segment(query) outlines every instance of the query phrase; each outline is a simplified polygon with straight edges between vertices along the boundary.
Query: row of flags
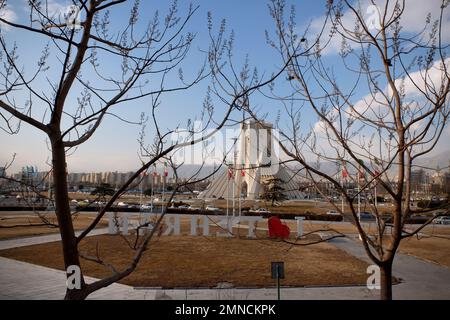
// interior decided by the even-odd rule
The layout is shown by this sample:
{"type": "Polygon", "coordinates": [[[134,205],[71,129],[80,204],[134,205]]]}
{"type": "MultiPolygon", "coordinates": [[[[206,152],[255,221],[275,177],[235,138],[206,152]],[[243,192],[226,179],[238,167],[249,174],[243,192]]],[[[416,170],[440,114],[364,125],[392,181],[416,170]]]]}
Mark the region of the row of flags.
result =
{"type": "MultiPolygon", "coordinates": [[[[232,167],[230,165],[228,168],[228,179],[231,179],[234,175],[234,171],[232,167]]],[[[242,163],[242,168],[240,170],[241,176],[244,177],[245,177],[245,168],[244,170],[245,165],[246,164],[242,163]]]]}
{"type": "MultiPolygon", "coordinates": [[[[361,159],[358,160],[359,164],[358,173],[359,179],[364,179],[366,176],[366,174],[363,168],[361,167],[364,165],[364,161],[361,159]]],[[[347,169],[344,163],[342,165],[342,178],[346,179],[347,178],[349,177],[349,174],[347,169]]],[[[374,177],[379,175],[380,173],[381,172],[376,169],[373,171],[373,175],[374,177]]]]}
{"type": "MultiPolygon", "coordinates": [[[[361,166],[364,165],[364,161],[360,159],[359,160],[359,164],[358,175],[360,179],[366,178],[365,177],[365,172],[362,168],[361,166]]],[[[346,179],[347,178],[349,177],[349,173],[344,163],[342,165],[342,178],[346,179]]],[[[26,167],[26,172],[32,172],[30,173],[36,172],[37,174],[37,166],[34,170],[34,168],[30,166],[30,167],[27,166],[22,168],[23,173],[26,167]]],[[[234,171],[235,171],[230,165],[228,168],[228,178],[231,179],[234,175],[234,171]]],[[[158,175],[157,170],[156,163],[154,163],[153,166],[152,176],[155,177],[158,175]]],[[[167,177],[168,175],[168,171],[167,162],[164,162],[164,176],[167,177]]],[[[242,177],[245,177],[246,173],[244,168],[246,164],[242,163],[242,167],[240,171],[242,177]]],[[[373,173],[373,176],[377,176],[381,173],[379,171],[375,169],[373,173]]],[[[144,176],[148,176],[148,171],[145,171],[141,174],[144,176]]]]}
{"type": "MultiPolygon", "coordinates": [[[[228,178],[231,179],[234,175],[234,171],[232,167],[230,165],[228,168],[228,178]]],[[[154,163],[153,166],[153,170],[151,173],[153,177],[156,177],[158,175],[157,170],[156,163],[154,163]]],[[[164,176],[167,177],[168,175],[168,171],[167,162],[164,162],[164,176]]],[[[246,173],[244,168],[245,166],[244,162],[240,171],[242,177],[245,177],[246,173]]],[[[142,174],[144,177],[149,175],[149,173],[148,171],[144,171],[142,174]]]]}
{"type": "MultiPolygon", "coordinates": [[[[155,177],[158,175],[157,170],[156,162],[155,164],[154,162],[153,167],[152,176],[155,177]]],[[[164,162],[164,176],[167,177],[168,175],[168,171],[167,162],[164,162]]],[[[144,177],[149,175],[149,173],[148,171],[144,171],[143,173],[142,171],[142,176],[144,176],[144,177]]]]}

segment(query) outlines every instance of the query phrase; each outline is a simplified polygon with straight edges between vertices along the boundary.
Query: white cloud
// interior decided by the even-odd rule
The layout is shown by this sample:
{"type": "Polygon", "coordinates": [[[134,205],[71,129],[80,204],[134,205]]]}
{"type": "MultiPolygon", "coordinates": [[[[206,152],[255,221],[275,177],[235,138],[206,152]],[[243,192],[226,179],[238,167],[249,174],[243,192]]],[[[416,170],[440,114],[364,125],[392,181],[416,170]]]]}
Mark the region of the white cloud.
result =
{"type": "MultiPolygon", "coordinates": [[[[402,104],[411,112],[413,117],[417,117],[420,113],[420,108],[424,108],[428,111],[431,106],[430,104],[426,105],[427,102],[420,90],[427,91],[425,83],[430,86],[438,92],[441,85],[444,81],[443,65],[441,61],[437,61],[427,70],[419,70],[410,74],[410,77],[395,80],[396,87],[404,86],[405,97],[402,104]],[[425,74],[427,81],[425,81],[425,74]]],[[[387,104],[383,104],[386,98],[379,92],[373,95],[367,94],[355,103],[353,108],[347,107],[341,114],[345,122],[348,118],[359,119],[358,112],[368,119],[382,121],[386,124],[394,127],[392,114],[387,104]]],[[[327,133],[331,134],[334,138],[333,134],[324,122],[319,120],[313,124],[313,130],[317,138],[321,139],[320,147],[331,152],[331,146],[325,146],[331,142],[325,139],[327,133]]],[[[429,117],[415,123],[410,127],[409,132],[410,137],[416,136],[421,133],[430,119],[429,117]]],[[[357,137],[362,141],[368,141],[374,130],[368,129],[360,132],[357,137]]],[[[446,127],[440,140],[448,139],[450,136],[450,126],[446,127]]],[[[365,121],[356,120],[352,126],[353,129],[358,130],[365,121]]],[[[383,91],[390,100],[392,96],[392,91],[387,85],[383,91]]],[[[411,119],[405,111],[403,119],[406,124],[411,119]]],[[[445,60],[446,67],[450,69],[450,57],[445,60]]],[[[337,112],[330,112],[328,118],[334,121],[333,116],[337,112]]],[[[433,134],[433,130],[430,130],[427,135],[429,137],[433,134]]]]}
{"type": "MultiPolygon", "coordinates": [[[[0,17],[3,19],[8,21],[9,22],[16,22],[17,20],[17,16],[15,12],[7,6],[0,10],[0,17]]],[[[10,30],[11,27],[8,25],[4,23],[0,22],[0,29],[3,30],[10,30]]]]}
{"type": "MultiPolygon", "coordinates": [[[[423,108],[425,101],[425,97],[422,91],[433,98],[434,98],[433,92],[439,92],[442,84],[446,82],[444,68],[441,60],[437,60],[428,70],[420,70],[410,73],[408,78],[400,79],[401,78],[395,80],[395,85],[398,90],[403,86],[405,97],[403,101],[403,106],[413,113],[419,111],[419,108],[423,108]]],[[[390,113],[388,106],[377,102],[386,102],[386,99],[382,93],[377,93],[373,96],[369,94],[364,97],[355,104],[355,110],[362,113],[369,110],[368,117],[378,115],[388,122],[390,113]]],[[[386,86],[383,93],[390,99],[392,98],[393,94],[390,86],[386,86]]],[[[445,63],[448,71],[450,67],[450,58],[446,58],[445,63]]],[[[348,114],[355,114],[352,110],[348,108],[348,114]]],[[[403,120],[407,121],[410,120],[406,118],[403,120]]]]}
{"type": "Polygon", "coordinates": [[[49,16],[54,17],[62,17],[66,11],[68,6],[69,5],[65,2],[64,2],[61,3],[54,0],[49,0],[47,6],[49,16]]]}
{"type": "MultiPolygon", "coordinates": [[[[416,33],[421,32],[425,25],[425,22],[428,12],[431,16],[431,22],[439,19],[442,1],[440,0],[407,0],[404,11],[401,17],[402,32],[407,33],[416,33]]],[[[341,49],[342,41],[342,37],[336,34],[330,41],[322,53],[325,54],[337,54],[341,49]]],[[[368,0],[362,0],[353,4],[355,8],[360,8],[363,14],[366,25],[370,24],[372,13],[369,7],[373,4],[368,0]]],[[[348,30],[353,31],[355,26],[356,16],[350,9],[346,9],[341,18],[342,25],[348,30]]],[[[447,8],[443,15],[442,24],[442,40],[444,44],[450,42],[450,33],[446,31],[450,29],[450,21],[449,8],[447,8]]],[[[324,16],[312,20],[310,28],[312,35],[317,36],[323,26],[325,20],[324,16]]],[[[321,45],[324,45],[327,40],[331,30],[331,24],[327,23],[321,41],[321,45]]],[[[382,16],[384,13],[385,0],[375,0],[374,2],[382,16]]],[[[396,1],[391,1],[387,10],[389,17],[392,13],[396,1]]],[[[348,42],[348,45],[353,48],[360,45],[356,43],[348,42]]],[[[428,30],[424,31],[424,36],[428,36],[432,23],[428,27],[428,30]]],[[[373,35],[377,30],[372,29],[373,35]]],[[[339,27],[340,31],[343,28],[339,27]]]]}
{"type": "MultiPolygon", "coordinates": [[[[329,126],[325,120],[319,119],[315,124],[313,127],[313,131],[317,134],[325,135],[329,126]]],[[[327,112],[326,116],[329,121],[331,121],[334,127],[337,127],[338,125],[337,119],[339,115],[338,111],[335,109],[331,109],[327,112]]]]}
{"type": "MultiPolygon", "coordinates": [[[[40,11],[45,15],[56,21],[64,20],[64,15],[68,12],[68,8],[72,5],[72,1],[64,0],[45,0],[47,1],[42,1],[40,11]]],[[[27,0],[23,0],[24,4],[23,8],[26,13],[29,14],[30,7],[27,0]]]]}

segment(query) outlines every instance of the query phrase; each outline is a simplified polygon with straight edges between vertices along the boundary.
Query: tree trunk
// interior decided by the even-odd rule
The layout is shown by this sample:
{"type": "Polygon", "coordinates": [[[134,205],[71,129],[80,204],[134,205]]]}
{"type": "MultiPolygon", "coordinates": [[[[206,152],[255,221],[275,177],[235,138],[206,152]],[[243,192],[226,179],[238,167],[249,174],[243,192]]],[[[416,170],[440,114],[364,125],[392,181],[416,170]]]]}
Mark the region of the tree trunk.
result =
{"type": "MultiPolygon", "coordinates": [[[[52,148],[53,184],[55,206],[59,229],[62,241],[62,245],[65,269],[72,265],[80,267],[78,248],[72,220],[69,202],[67,182],[67,174],[65,149],[59,135],[54,136],[50,136],[52,148]]],[[[66,292],[65,299],[83,299],[87,296],[83,293],[85,285],[82,273],[80,272],[81,280],[80,278],[81,288],[79,289],[71,289],[67,288],[66,292]]]]}
{"type": "Polygon", "coordinates": [[[387,262],[386,262],[382,265],[380,269],[381,273],[381,286],[380,299],[383,300],[392,300],[392,265],[393,261],[391,260],[387,262]]]}

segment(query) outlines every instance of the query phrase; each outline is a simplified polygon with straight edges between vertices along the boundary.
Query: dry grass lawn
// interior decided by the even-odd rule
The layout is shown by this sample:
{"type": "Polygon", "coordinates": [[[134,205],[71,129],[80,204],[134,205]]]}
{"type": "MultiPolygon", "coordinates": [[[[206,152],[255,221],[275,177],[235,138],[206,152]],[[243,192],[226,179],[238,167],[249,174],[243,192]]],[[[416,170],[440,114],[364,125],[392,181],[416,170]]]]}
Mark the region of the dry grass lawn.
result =
{"type": "MultiPolygon", "coordinates": [[[[358,232],[356,226],[350,223],[331,223],[324,221],[315,221],[313,224],[310,220],[305,220],[303,228],[304,232],[308,232],[317,230],[328,229],[333,229],[339,232],[346,234],[355,234],[358,232]]],[[[446,226],[439,225],[439,226],[431,224],[432,225],[427,226],[420,231],[420,233],[429,236],[436,235],[448,237],[450,236],[450,225],[444,225],[446,226]]],[[[365,231],[371,234],[376,234],[377,230],[375,222],[371,222],[369,223],[365,222],[363,226],[365,231]]],[[[296,230],[296,222],[291,220],[284,220],[284,223],[288,224],[292,232],[296,230]]],[[[408,227],[408,231],[412,231],[421,226],[422,225],[413,225],[413,227],[408,227]]]]}
{"type": "Polygon", "coordinates": [[[442,265],[450,269],[450,239],[439,238],[435,237],[429,238],[421,238],[418,241],[417,238],[409,238],[402,240],[400,247],[400,252],[404,253],[442,265]]]}
{"type": "MultiPolygon", "coordinates": [[[[237,287],[263,287],[275,285],[275,281],[271,279],[270,268],[270,261],[285,261],[286,279],[282,280],[282,284],[292,286],[325,285],[346,285],[365,284],[367,278],[366,269],[368,265],[332,245],[325,243],[309,246],[293,246],[280,241],[270,240],[250,240],[234,238],[201,237],[181,236],[162,236],[153,240],[135,272],[120,282],[134,286],[149,287],[153,286],[166,288],[183,287],[213,287],[222,282],[228,282],[237,287]]],[[[86,238],[82,243],[81,250],[86,254],[95,255],[97,243],[100,257],[120,270],[125,268],[133,255],[125,240],[119,236],[104,235],[86,238]]],[[[60,242],[44,244],[0,251],[0,255],[6,257],[59,269],[63,269],[60,242]]],[[[110,275],[110,270],[93,262],[82,260],[85,275],[101,278],[110,275]]]]}

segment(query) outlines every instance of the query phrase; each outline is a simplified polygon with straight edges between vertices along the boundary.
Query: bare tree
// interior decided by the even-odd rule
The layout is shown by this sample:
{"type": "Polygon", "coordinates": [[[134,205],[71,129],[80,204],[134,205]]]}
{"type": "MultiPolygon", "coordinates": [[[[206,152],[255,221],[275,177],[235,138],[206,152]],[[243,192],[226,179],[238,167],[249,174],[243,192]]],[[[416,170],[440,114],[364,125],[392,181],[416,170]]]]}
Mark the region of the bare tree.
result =
{"type": "MultiPolygon", "coordinates": [[[[119,9],[124,1],[92,1],[74,2],[73,12],[64,17],[49,11],[47,2],[29,1],[29,24],[14,23],[1,18],[2,28],[9,27],[41,37],[44,47],[35,72],[29,69],[25,71],[18,56],[16,42],[12,46],[6,38],[8,33],[2,30],[0,37],[4,67],[2,71],[1,114],[4,121],[3,129],[12,134],[17,132],[22,121],[46,133],[50,142],[56,214],[62,242],[65,267],[80,266],[78,243],[88,232],[94,228],[100,219],[96,219],[79,238],[75,236],[68,196],[66,155],[68,151],[87,141],[96,131],[113,107],[137,102],[157,94],[186,89],[199,82],[204,77],[202,69],[191,81],[176,87],[162,88],[166,76],[176,68],[187,55],[194,36],[183,31],[197,8],[189,7],[185,18],[178,17],[176,4],[171,5],[162,23],[157,13],[140,34],[138,24],[139,0],[132,5],[129,19],[122,30],[116,33],[110,30],[110,10],[119,9]],[[100,63],[105,57],[114,62],[120,71],[116,74],[110,72],[109,67],[100,63]],[[49,89],[41,91],[36,84],[40,81],[47,83],[49,89]],[[54,74],[49,72],[59,60],[61,69],[54,74]],[[83,75],[94,75],[95,81],[88,81],[83,75]],[[78,96],[78,105],[75,109],[71,100],[78,96]]],[[[122,273],[97,284],[86,285],[82,277],[81,289],[67,290],[66,299],[84,298],[92,291],[116,281],[126,275],[122,273]]],[[[162,152],[153,157],[141,170],[142,171],[162,156],[162,152]]],[[[5,8],[7,1],[1,1],[0,8],[5,8]]]]}
{"type": "MultiPolygon", "coordinates": [[[[3,68],[1,72],[0,112],[3,122],[1,128],[11,134],[18,133],[22,121],[46,134],[51,150],[51,168],[57,220],[61,236],[65,268],[72,266],[80,266],[80,257],[99,263],[111,269],[112,275],[87,285],[81,273],[81,288],[67,289],[65,299],[84,299],[91,293],[122,279],[134,271],[157,228],[153,229],[140,240],[138,230],[134,247],[135,255],[126,270],[117,270],[99,257],[88,256],[79,252],[79,244],[98,224],[117,199],[154,164],[162,160],[171,161],[173,154],[185,147],[201,143],[230,122],[235,123],[230,117],[242,99],[274,79],[256,81],[231,93],[228,100],[218,100],[225,107],[219,119],[213,118],[214,106],[209,93],[203,105],[199,103],[201,119],[205,125],[198,129],[188,120],[185,138],[180,141],[171,141],[171,135],[180,131],[179,125],[169,129],[161,128],[157,113],[165,111],[161,100],[164,94],[189,89],[219,69],[213,67],[210,72],[202,65],[191,80],[187,80],[181,69],[177,70],[187,56],[194,39],[194,34],[184,31],[198,7],[189,6],[184,17],[179,17],[176,2],[169,6],[167,15],[161,20],[158,13],[143,27],[139,23],[139,0],[131,5],[130,16],[121,30],[117,31],[118,26],[110,24],[110,10],[123,10],[125,1],[86,0],[75,1],[70,13],[63,17],[49,11],[48,2],[29,1],[29,24],[21,24],[9,21],[0,16],[0,36],[1,56],[3,68]],[[100,126],[106,116],[114,115],[112,108],[125,107],[131,103],[148,105],[148,116],[141,116],[142,131],[139,140],[142,165],[109,199],[90,224],[79,236],[75,235],[69,203],[66,157],[78,146],[89,140],[100,126]],[[34,72],[19,58],[17,45],[9,43],[5,28],[12,28],[42,38],[46,43],[34,72]],[[165,81],[178,70],[179,86],[168,86],[165,81]],[[145,136],[147,125],[155,132],[149,143],[145,136]],[[47,90],[42,90],[37,82],[47,84],[47,90]],[[60,68],[54,72],[55,64],[60,68]],[[107,65],[101,63],[107,59],[107,65]],[[77,106],[73,107],[75,98],[77,106]]],[[[171,195],[171,199],[180,187],[209,177],[198,177],[198,173],[185,182],[176,184],[171,195]]],[[[205,62],[221,48],[212,45],[205,53],[205,62]]],[[[175,174],[181,164],[171,164],[175,174]]],[[[165,211],[158,218],[156,226],[161,224],[165,211]]],[[[5,9],[6,1],[1,0],[0,9],[5,9]]]]}
{"type": "MultiPolygon", "coordinates": [[[[286,71],[287,76],[282,85],[274,84],[268,98],[281,103],[287,115],[286,125],[280,128],[280,146],[290,159],[294,159],[305,168],[307,177],[316,185],[324,181],[332,184],[349,208],[349,212],[342,212],[341,206],[331,202],[339,212],[350,216],[360,235],[361,241],[368,256],[381,269],[381,299],[392,299],[392,265],[401,240],[416,234],[432,221],[434,217],[418,227],[408,227],[407,223],[414,214],[429,212],[429,209],[411,208],[411,172],[419,159],[435,148],[446,127],[450,113],[449,98],[450,79],[448,70],[449,61],[446,55],[448,45],[443,38],[443,21],[448,15],[448,1],[442,1],[437,8],[440,14],[432,21],[431,16],[424,13],[424,28],[419,32],[413,32],[403,27],[402,22],[408,5],[406,1],[384,1],[382,6],[376,6],[377,14],[374,22],[366,21],[365,14],[368,5],[374,3],[352,3],[348,1],[327,1],[327,9],[330,14],[325,17],[326,27],[316,38],[309,27],[303,35],[298,34],[294,8],[287,15],[284,0],[274,0],[269,4],[270,12],[275,23],[275,36],[268,35],[268,42],[279,54],[283,62],[288,64],[286,71]],[[376,218],[376,230],[372,234],[365,230],[359,218],[358,198],[372,194],[377,186],[383,188],[392,199],[393,207],[383,214],[373,200],[367,203],[376,218]],[[313,160],[340,166],[343,176],[358,188],[356,192],[346,187],[339,172],[338,177],[312,164],[313,160]],[[332,65],[326,51],[338,48],[342,66],[332,65]],[[315,124],[304,120],[304,115],[313,112],[316,116],[315,124]],[[305,54],[305,50],[312,41],[316,42],[312,54],[305,54]],[[368,93],[361,98],[361,92],[368,93]]],[[[255,110],[248,110],[255,119],[262,119],[255,110]]]]}

